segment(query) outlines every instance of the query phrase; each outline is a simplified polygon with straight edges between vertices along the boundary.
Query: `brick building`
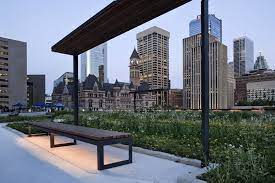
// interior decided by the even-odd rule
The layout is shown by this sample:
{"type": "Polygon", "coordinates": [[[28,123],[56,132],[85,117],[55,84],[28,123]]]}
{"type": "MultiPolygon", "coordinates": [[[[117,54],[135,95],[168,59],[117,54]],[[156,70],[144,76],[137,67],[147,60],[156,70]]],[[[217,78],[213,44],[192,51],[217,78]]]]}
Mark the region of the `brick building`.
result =
{"type": "Polygon", "coordinates": [[[250,97],[249,98],[254,100],[258,99],[269,100],[271,95],[275,95],[275,87],[273,83],[275,80],[275,71],[269,70],[256,70],[249,72],[249,73],[236,78],[235,102],[236,103],[249,100],[248,99],[248,95],[250,95],[250,97]],[[265,95],[270,95],[268,96],[265,95]]]}
{"type": "Polygon", "coordinates": [[[170,106],[177,109],[182,109],[183,107],[183,90],[181,89],[170,89],[169,92],[169,106],[170,106]]]}

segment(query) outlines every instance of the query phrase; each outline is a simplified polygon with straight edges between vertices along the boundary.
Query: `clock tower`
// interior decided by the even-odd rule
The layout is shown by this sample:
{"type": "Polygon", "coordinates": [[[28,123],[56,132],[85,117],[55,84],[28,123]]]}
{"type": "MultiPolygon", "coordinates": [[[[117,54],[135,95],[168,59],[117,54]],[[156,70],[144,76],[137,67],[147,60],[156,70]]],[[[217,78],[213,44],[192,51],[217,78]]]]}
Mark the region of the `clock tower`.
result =
{"type": "Polygon", "coordinates": [[[140,70],[139,66],[140,58],[136,50],[137,49],[134,49],[132,54],[130,58],[130,63],[129,67],[130,71],[130,82],[132,82],[135,87],[139,86],[140,84],[140,70]]]}

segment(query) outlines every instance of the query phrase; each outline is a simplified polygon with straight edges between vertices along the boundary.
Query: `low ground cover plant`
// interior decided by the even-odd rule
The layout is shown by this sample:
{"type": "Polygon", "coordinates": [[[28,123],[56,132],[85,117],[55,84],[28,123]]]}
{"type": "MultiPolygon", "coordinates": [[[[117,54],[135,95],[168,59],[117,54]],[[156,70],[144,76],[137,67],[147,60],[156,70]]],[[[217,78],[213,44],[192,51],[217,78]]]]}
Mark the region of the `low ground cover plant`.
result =
{"type": "MultiPolygon", "coordinates": [[[[201,178],[210,182],[275,182],[275,167],[275,115],[272,113],[242,112],[212,112],[210,115],[210,152],[211,162],[219,164],[219,167],[202,176],[201,178]]],[[[201,146],[201,129],[200,112],[189,111],[179,112],[168,112],[141,113],[121,112],[86,112],[80,114],[80,125],[88,127],[118,131],[128,132],[132,134],[134,138],[134,145],[145,148],[169,153],[180,156],[198,159],[202,159],[201,146]]],[[[72,113],[60,113],[53,116],[56,119],[62,119],[67,123],[73,123],[73,117],[72,113]]],[[[27,128],[22,125],[18,128],[27,128]]]]}

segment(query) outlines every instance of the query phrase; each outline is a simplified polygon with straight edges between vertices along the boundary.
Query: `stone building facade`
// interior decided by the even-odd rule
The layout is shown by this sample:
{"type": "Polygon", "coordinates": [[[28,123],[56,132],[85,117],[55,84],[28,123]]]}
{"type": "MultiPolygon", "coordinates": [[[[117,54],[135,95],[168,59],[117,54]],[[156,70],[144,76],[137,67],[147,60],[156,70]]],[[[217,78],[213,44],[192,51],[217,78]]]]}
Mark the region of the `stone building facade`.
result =
{"type": "MultiPolygon", "coordinates": [[[[80,84],[79,93],[79,106],[81,110],[96,111],[134,111],[134,104],[136,104],[136,109],[144,109],[153,107],[156,103],[156,99],[155,95],[145,90],[149,90],[149,86],[146,82],[138,86],[134,86],[133,83],[129,83],[119,82],[117,79],[114,84],[108,83],[101,83],[95,75],[90,75],[80,84]],[[136,94],[136,100],[134,97],[135,92],[141,94],[136,94]]],[[[62,103],[66,109],[73,109],[73,83],[68,83],[62,82],[54,88],[52,95],[53,103],[62,103]]]]}

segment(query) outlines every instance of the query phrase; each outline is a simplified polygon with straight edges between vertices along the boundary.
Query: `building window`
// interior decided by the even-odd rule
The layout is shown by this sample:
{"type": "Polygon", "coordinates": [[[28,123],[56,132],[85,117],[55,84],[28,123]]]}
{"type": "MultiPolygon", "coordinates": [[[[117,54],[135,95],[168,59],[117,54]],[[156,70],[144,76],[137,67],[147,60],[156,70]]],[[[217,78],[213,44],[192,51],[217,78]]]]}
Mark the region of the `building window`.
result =
{"type": "Polygon", "coordinates": [[[4,51],[0,51],[0,55],[8,55],[8,52],[4,51]]]}
{"type": "Polygon", "coordinates": [[[7,71],[9,70],[5,68],[0,68],[0,70],[7,71]]]}
{"type": "Polygon", "coordinates": [[[0,79],[0,81],[4,82],[8,82],[8,79],[0,79]]]}
{"type": "Polygon", "coordinates": [[[89,100],[89,106],[90,108],[93,107],[93,100],[89,100]]]}
{"type": "Polygon", "coordinates": [[[0,60],[8,60],[8,58],[2,57],[0,57],[0,60]]]}
{"type": "Polygon", "coordinates": [[[9,48],[6,46],[0,46],[0,48],[7,50],[9,48]]]}
{"type": "Polygon", "coordinates": [[[5,73],[0,73],[0,76],[7,76],[9,74],[5,73]]]}

